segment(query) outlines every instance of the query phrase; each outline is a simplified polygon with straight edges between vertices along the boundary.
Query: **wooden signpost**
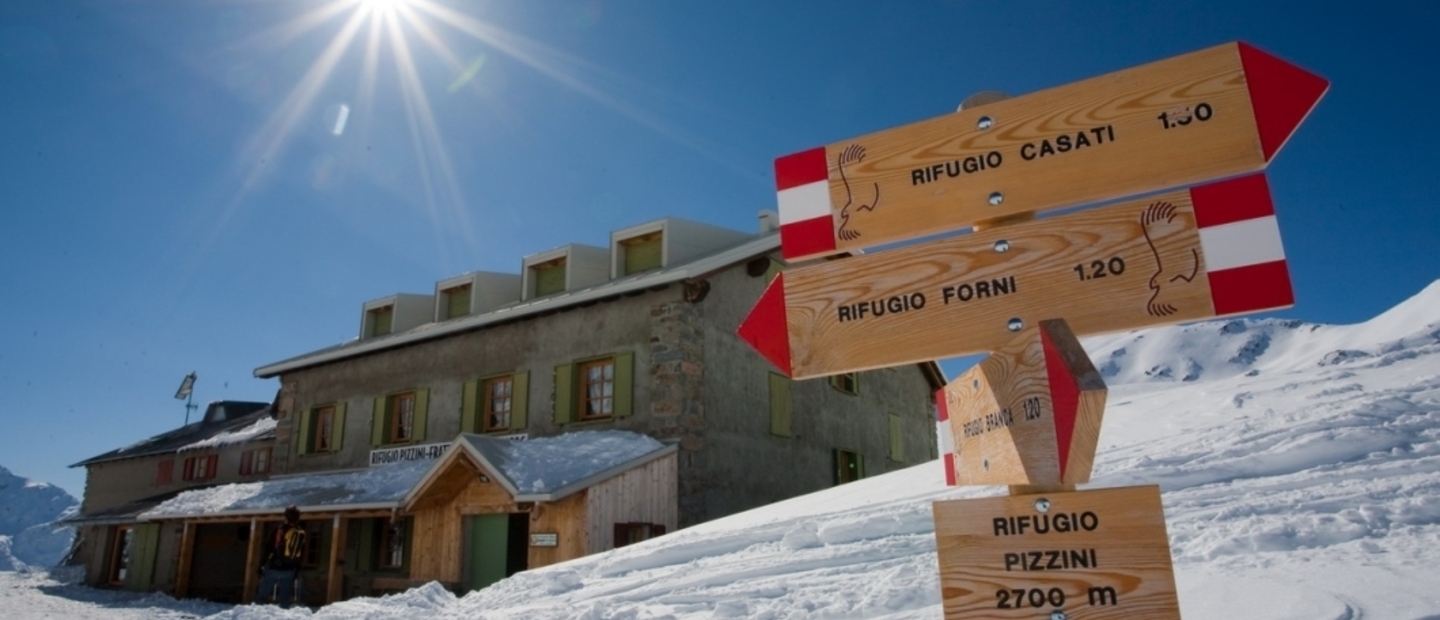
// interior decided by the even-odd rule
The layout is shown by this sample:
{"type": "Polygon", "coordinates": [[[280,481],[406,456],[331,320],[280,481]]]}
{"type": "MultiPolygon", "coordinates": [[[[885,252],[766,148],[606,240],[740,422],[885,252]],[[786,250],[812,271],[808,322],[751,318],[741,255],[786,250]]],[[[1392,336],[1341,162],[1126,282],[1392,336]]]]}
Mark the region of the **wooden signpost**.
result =
{"type": "Polygon", "coordinates": [[[783,253],[789,261],[853,251],[960,228],[1019,213],[1055,209],[1262,170],[1327,90],[1329,82],[1244,43],[1232,43],[781,157],[775,163],[783,253]]]}
{"type": "Polygon", "coordinates": [[[1163,620],[1180,618],[1159,488],[1148,486],[935,502],[933,506],[943,604],[946,617],[971,620],[1028,619],[1069,618],[1088,620],[1127,619],[1163,620]]]}
{"type": "Polygon", "coordinates": [[[939,434],[948,484],[975,485],[1055,486],[1089,482],[1106,396],[1104,383],[1073,333],[1063,321],[1051,319],[1025,331],[936,394],[939,434]]]}
{"type": "Polygon", "coordinates": [[[1263,174],[1187,189],[1105,207],[786,270],[773,280],[739,330],[739,335],[792,378],[807,378],[997,350],[1009,342],[1018,330],[1044,319],[1064,318],[1077,335],[1088,335],[1286,307],[1294,303],[1270,194],[1263,174]]]}
{"type": "Polygon", "coordinates": [[[972,233],[789,269],[776,276],[738,329],[738,335],[791,378],[807,378],[985,352],[992,355],[937,393],[937,431],[948,484],[1009,485],[1008,497],[935,502],[933,510],[945,618],[988,619],[1178,620],[1179,612],[1158,486],[1074,491],[1090,479],[1106,395],[1105,384],[1075,337],[1288,307],[1294,300],[1269,188],[1263,174],[1234,177],[1263,169],[1328,88],[1328,82],[1243,43],[1233,43],[780,158],[775,162],[783,255],[792,260],[837,254],[971,226],[972,233]],[[1026,221],[1030,213],[1225,178],[1235,178],[1059,216],[1026,221]]]}

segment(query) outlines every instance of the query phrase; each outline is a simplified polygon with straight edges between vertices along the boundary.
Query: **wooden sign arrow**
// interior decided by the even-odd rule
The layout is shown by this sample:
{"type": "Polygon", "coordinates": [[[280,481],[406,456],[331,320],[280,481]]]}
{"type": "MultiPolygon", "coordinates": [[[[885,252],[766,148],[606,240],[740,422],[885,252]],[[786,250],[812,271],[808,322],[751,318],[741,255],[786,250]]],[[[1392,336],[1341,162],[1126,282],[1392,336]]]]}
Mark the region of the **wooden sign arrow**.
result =
{"type": "Polygon", "coordinates": [[[1060,208],[1208,181],[1262,170],[1327,90],[1329,82],[1246,44],[1232,43],[781,157],[775,163],[783,257],[795,260],[852,251],[961,228],[1018,213],[1060,208]]]}
{"type": "Polygon", "coordinates": [[[1023,330],[1019,336],[940,390],[937,396],[937,432],[948,485],[1058,486],[1089,482],[1107,393],[1106,386],[1076,337],[1063,320],[1048,320],[1023,330]]]}
{"type": "Polygon", "coordinates": [[[997,350],[1011,340],[1019,329],[1043,319],[1063,318],[1079,336],[1288,307],[1294,302],[1268,185],[1260,174],[1095,209],[786,270],[774,279],[737,330],[740,337],[792,378],[806,378],[997,350]]]}

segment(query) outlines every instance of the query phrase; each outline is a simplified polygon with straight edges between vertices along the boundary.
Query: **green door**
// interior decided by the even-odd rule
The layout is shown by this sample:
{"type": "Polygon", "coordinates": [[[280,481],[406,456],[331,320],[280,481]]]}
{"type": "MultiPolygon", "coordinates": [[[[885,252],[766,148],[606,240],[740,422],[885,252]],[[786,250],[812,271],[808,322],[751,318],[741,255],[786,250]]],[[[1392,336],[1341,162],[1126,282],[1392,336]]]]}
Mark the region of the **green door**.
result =
{"type": "Polygon", "coordinates": [[[128,590],[147,591],[152,588],[156,557],[159,544],[160,528],[159,523],[143,523],[135,525],[130,550],[130,558],[124,585],[128,590]]]}
{"type": "Polygon", "coordinates": [[[510,515],[501,513],[465,517],[464,556],[462,560],[464,568],[464,586],[469,590],[481,589],[506,577],[508,552],[509,526],[510,515]]]}

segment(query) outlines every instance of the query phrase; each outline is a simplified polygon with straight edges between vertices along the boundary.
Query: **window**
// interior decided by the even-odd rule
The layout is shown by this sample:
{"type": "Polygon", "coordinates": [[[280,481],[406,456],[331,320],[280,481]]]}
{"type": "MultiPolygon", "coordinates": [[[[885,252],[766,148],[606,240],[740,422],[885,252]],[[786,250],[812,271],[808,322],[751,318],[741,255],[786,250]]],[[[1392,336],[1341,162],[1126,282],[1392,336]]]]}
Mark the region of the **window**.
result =
{"type": "Polygon", "coordinates": [[[184,462],[183,477],[184,481],[201,481],[213,478],[216,474],[216,468],[218,459],[218,455],[210,455],[206,456],[187,457],[184,462]]]}
{"type": "Polygon", "coordinates": [[[442,320],[460,317],[470,314],[472,286],[467,284],[457,286],[441,291],[443,307],[442,320]]]}
{"type": "Polygon", "coordinates": [[[404,566],[405,548],[407,529],[404,522],[391,522],[385,524],[381,529],[379,544],[377,550],[377,568],[384,570],[400,569],[404,566]]]}
{"type": "Polygon", "coordinates": [[[367,313],[367,337],[374,337],[386,335],[392,332],[393,327],[394,305],[389,305],[371,309],[367,313]]]}
{"type": "Polygon", "coordinates": [[[611,417],[613,412],[614,380],[615,367],[613,358],[584,362],[579,368],[580,384],[580,407],[579,412],[581,420],[611,417]]]}
{"type": "Polygon", "coordinates": [[[244,451],[241,456],[239,472],[240,476],[256,476],[268,474],[270,467],[272,452],[272,448],[266,447],[244,451]]]}
{"type": "Polygon", "coordinates": [[[835,485],[856,481],[864,477],[863,456],[855,452],[837,449],[834,452],[835,476],[835,485]]]}
{"type": "Polygon", "coordinates": [[[412,392],[393,396],[390,400],[390,442],[404,442],[412,440],[413,435],[415,396],[412,392]]]}
{"type": "Polygon", "coordinates": [[[893,414],[888,414],[889,430],[889,457],[891,461],[904,462],[903,425],[903,421],[900,415],[893,414]]]}
{"type": "Polygon", "coordinates": [[[632,409],[633,387],[633,353],[620,353],[608,357],[588,359],[573,363],[560,365],[555,368],[555,418],[557,423],[563,424],[578,421],[600,420],[630,415],[632,409]]]}
{"type": "Polygon", "coordinates": [[[663,535],[665,531],[665,526],[660,524],[644,523],[614,523],[614,548],[619,548],[663,535]]]}
{"type": "Polygon", "coordinates": [[[462,406],[462,432],[495,433],[523,431],[527,427],[528,373],[521,372],[484,378],[466,383],[462,406]]]}
{"type": "Polygon", "coordinates": [[[662,231],[656,231],[647,234],[619,241],[624,261],[622,275],[628,275],[662,267],[662,231]]]}
{"type": "Polygon", "coordinates": [[[161,486],[171,484],[173,480],[174,459],[166,459],[161,461],[157,465],[157,472],[155,482],[155,486],[161,486]]]}
{"type": "Polygon", "coordinates": [[[327,530],[322,522],[311,522],[307,523],[302,521],[300,526],[306,531],[306,548],[301,559],[301,566],[307,568],[312,568],[322,565],[321,559],[325,557],[325,553],[328,548],[327,530]]]}
{"type": "Polygon", "coordinates": [[[130,525],[122,525],[116,527],[113,533],[109,553],[109,568],[107,578],[108,583],[115,585],[121,585],[125,580],[128,574],[134,533],[134,527],[130,525]]]}
{"type": "MultiPolygon", "coordinates": [[[[302,413],[300,417],[300,427],[296,442],[299,454],[324,453],[335,452],[341,450],[345,424],[346,403],[334,403],[314,407],[302,413]]],[[[267,454],[265,467],[268,472],[269,459],[267,454]]]]}
{"type": "Polygon", "coordinates": [[[769,373],[770,432],[775,435],[787,437],[793,436],[792,415],[791,379],[776,373],[769,373]]]}
{"type": "Polygon", "coordinates": [[[539,297],[565,291],[566,281],[566,259],[562,257],[556,259],[536,264],[531,267],[534,285],[534,296],[539,297]]]}
{"type": "Polygon", "coordinates": [[[372,423],[372,445],[379,445],[416,442],[424,440],[426,435],[426,412],[428,405],[428,390],[414,390],[396,393],[375,399],[372,423]]]}
{"type": "Polygon", "coordinates": [[[858,373],[853,372],[830,376],[828,380],[831,387],[844,393],[852,395],[858,395],[859,391],[858,384],[858,373]]]}

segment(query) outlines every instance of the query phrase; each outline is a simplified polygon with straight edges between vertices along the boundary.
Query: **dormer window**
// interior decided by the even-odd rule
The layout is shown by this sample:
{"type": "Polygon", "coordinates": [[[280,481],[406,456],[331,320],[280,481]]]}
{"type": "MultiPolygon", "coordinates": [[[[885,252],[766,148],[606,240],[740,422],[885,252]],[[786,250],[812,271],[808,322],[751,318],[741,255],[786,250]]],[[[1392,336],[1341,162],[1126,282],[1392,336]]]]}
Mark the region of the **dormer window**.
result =
{"type": "Polygon", "coordinates": [[[534,291],[534,297],[540,297],[566,291],[566,259],[563,257],[530,266],[533,273],[534,291]]]}
{"type": "Polygon", "coordinates": [[[387,305],[368,310],[366,314],[367,325],[366,334],[367,337],[376,337],[389,334],[393,331],[394,306],[387,305]]]}
{"type": "Polygon", "coordinates": [[[622,271],[621,275],[628,275],[663,267],[662,238],[662,232],[658,230],[650,233],[618,241],[619,248],[623,254],[622,271]]]}
{"type": "Polygon", "coordinates": [[[471,310],[472,287],[469,283],[441,290],[441,309],[443,313],[441,320],[446,320],[469,315],[471,310]]]}

